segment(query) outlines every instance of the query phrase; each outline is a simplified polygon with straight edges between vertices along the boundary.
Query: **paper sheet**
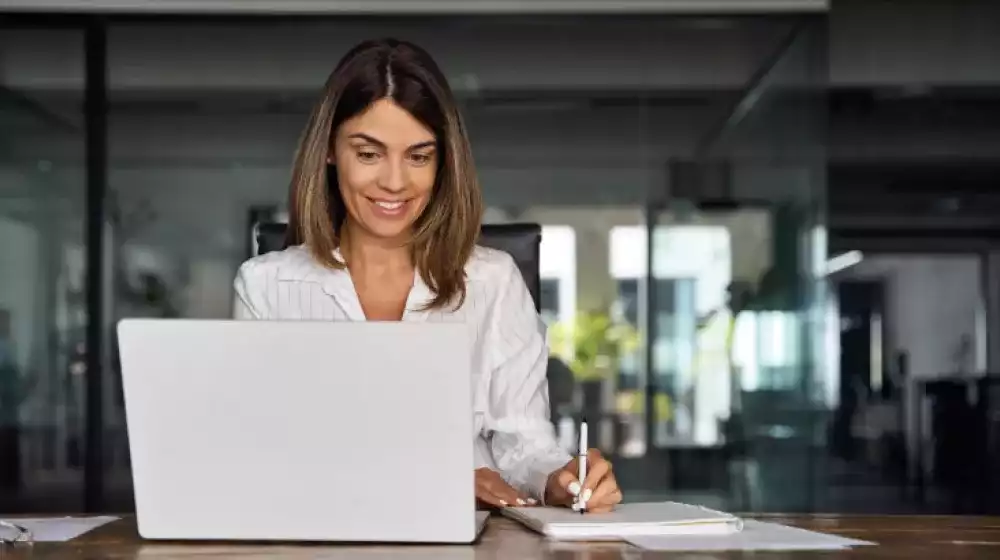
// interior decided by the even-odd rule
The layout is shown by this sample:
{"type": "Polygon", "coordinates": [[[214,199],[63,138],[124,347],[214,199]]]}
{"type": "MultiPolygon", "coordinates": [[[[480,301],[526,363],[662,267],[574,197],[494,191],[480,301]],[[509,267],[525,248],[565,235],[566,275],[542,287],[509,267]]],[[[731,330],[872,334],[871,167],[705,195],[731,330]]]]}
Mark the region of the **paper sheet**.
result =
{"type": "Polygon", "coordinates": [[[636,546],[647,550],[664,551],[712,551],[731,550],[778,551],[801,550],[840,550],[856,546],[874,545],[874,543],[825,534],[789,526],[752,520],[746,520],[742,531],[734,534],[709,536],[691,535],[640,536],[628,537],[627,541],[636,546]]]}
{"type": "Polygon", "coordinates": [[[119,518],[112,516],[97,516],[93,517],[64,517],[42,518],[4,518],[4,520],[15,523],[31,531],[34,542],[64,542],[70,540],[119,518]]]}

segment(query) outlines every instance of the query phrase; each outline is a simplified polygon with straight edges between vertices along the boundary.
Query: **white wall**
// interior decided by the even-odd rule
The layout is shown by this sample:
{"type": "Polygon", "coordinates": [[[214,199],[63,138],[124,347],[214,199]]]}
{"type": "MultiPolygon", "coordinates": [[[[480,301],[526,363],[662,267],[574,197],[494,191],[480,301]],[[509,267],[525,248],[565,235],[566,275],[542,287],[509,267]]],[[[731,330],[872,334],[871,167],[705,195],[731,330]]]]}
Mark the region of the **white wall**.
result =
{"type": "Polygon", "coordinates": [[[855,278],[883,278],[886,282],[886,317],[889,327],[887,338],[889,351],[902,350],[908,351],[910,371],[913,376],[922,378],[948,375],[957,369],[953,357],[964,334],[977,339],[977,318],[982,311],[982,302],[980,261],[977,256],[949,255],[869,255],[846,275],[855,278]]]}

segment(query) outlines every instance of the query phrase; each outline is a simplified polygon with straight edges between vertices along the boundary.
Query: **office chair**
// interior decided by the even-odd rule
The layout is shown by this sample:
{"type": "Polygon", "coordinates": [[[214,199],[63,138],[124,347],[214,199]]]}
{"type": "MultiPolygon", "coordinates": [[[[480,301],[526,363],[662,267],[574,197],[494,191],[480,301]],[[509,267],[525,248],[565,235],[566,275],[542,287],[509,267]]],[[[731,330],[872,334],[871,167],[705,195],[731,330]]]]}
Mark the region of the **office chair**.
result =
{"type": "MultiPolygon", "coordinates": [[[[479,243],[484,246],[504,251],[512,256],[524,279],[537,311],[540,311],[540,270],[539,266],[540,254],[541,226],[537,224],[489,224],[482,226],[479,243]]],[[[254,254],[258,255],[285,248],[287,223],[270,222],[255,225],[256,250],[254,254]]]]}

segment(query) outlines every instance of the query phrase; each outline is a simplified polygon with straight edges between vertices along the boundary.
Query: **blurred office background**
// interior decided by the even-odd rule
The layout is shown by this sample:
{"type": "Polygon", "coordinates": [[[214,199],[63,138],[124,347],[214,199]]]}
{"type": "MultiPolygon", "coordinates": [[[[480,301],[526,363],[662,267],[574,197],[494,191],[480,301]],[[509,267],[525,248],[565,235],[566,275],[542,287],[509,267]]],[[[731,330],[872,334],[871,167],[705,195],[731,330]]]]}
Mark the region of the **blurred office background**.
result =
{"type": "Polygon", "coordinates": [[[108,2],[2,0],[0,14],[0,511],[129,511],[133,504],[114,327],[123,316],[222,318],[231,315],[233,274],[250,253],[253,223],[282,218],[294,144],[328,72],[348,47],[367,37],[393,36],[414,40],[431,51],[446,72],[466,114],[491,222],[541,223],[542,308],[550,329],[552,421],[568,443],[582,414],[596,424],[597,444],[613,458],[628,500],[675,498],[738,511],[977,512],[998,510],[997,392],[989,382],[1000,370],[1000,10],[994,2],[847,0],[556,1],[267,2],[140,0],[108,2]]]}

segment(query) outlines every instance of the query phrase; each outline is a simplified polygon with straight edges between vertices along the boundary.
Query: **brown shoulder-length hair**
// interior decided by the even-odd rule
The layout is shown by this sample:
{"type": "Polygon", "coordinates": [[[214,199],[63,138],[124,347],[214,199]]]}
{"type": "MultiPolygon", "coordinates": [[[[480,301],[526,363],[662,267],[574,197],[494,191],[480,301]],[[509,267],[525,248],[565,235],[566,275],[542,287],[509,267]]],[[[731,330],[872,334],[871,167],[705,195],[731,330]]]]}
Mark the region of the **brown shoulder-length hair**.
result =
{"type": "Polygon", "coordinates": [[[416,222],[410,248],[417,271],[435,296],[426,308],[440,308],[455,300],[460,306],[466,295],[464,268],[477,243],[482,216],[482,199],[465,126],[446,78],[428,53],[414,44],[394,39],[365,41],[350,50],[333,70],[301,136],[295,156],[289,193],[289,221],[285,246],[304,244],[319,263],[339,269],[347,265],[335,257],[347,212],[337,181],[336,169],[327,163],[336,133],[342,123],[364,111],[378,100],[389,98],[434,132],[439,156],[435,182],[429,203],[416,222]]]}

